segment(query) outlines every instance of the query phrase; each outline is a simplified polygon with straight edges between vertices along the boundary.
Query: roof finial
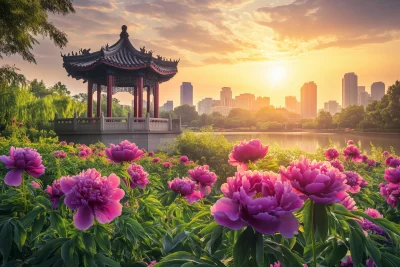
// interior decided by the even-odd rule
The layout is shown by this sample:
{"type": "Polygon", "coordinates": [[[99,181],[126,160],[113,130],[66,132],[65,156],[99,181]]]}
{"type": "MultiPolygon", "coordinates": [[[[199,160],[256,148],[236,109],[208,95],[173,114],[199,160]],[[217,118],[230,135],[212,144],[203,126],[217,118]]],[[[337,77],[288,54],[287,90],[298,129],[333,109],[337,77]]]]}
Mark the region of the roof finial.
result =
{"type": "Polygon", "coordinates": [[[126,25],[122,25],[121,30],[122,28],[122,31],[120,35],[121,38],[125,38],[130,36],[129,35],[127,32],[127,27],[126,25]]]}

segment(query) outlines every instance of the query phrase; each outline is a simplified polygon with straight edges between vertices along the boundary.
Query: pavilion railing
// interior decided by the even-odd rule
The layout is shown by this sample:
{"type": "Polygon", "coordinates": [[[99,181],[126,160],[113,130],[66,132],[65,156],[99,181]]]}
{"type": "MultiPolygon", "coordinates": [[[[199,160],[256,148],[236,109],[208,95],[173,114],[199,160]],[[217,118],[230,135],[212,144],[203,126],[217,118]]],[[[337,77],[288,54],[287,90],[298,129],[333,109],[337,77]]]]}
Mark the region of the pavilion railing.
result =
{"type": "Polygon", "coordinates": [[[104,117],[103,112],[100,117],[90,118],[78,118],[75,113],[74,118],[60,118],[56,115],[54,122],[54,128],[56,133],[66,133],[70,132],[99,133],[106,132],[104,133],[121,132],[181,132],[181,119],[172,119],[171,117],[167,119],[161,118],[150,118],[148,114],[145,118],[131,117],[129,113],[127,117],[104,117]]]}

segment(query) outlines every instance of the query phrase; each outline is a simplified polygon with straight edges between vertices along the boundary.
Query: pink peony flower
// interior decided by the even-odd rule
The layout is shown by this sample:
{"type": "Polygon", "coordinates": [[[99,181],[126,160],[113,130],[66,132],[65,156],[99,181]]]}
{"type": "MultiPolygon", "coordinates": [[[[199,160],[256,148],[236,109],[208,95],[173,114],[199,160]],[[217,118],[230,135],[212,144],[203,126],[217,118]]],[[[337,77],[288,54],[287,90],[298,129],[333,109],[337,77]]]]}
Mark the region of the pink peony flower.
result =
{"type": "Polygon", "coordinates": [[[90,156],[92,154],[92,150],[88,147],[85,145],[81,145],[79,148],[78,156],[82,158],[86,158],[90,156]]]}
{"type": "Polygon", "coordinates": [[[346,176],[346,184],[350,186],[351,187],[347,190],[352,193],[356,193],[360,192],[361,187],[365,187],[369,184],[358,174],[359,173],[348,171],[342,173],[346,176]]]}
{"type": "Polygon", "coordinates": [[[69,153],[73,156],[75,155],[75,152],[73,151],[69,153]]]}
{"type": "Polygon", "coordinates": [[[341,261],[340,264],[341,267],[352,267],[354,266],[352,261],[352,257],[350,256],[346,256],[344,260],[345,261],[341,261]]]}
{"type": "Polygon", "coordinates": [[[67,142],[65,141],[61,141],[60,144],[62,146],[66,146],[67,144],[67,142]]]}
{"type": "Polygon", "coordinates": [[[130,175],[129,186],[133,189],[137,187],[144,189],[149,182],[148,177],[148,173],[146,172],[145,171],[141,165],[133,164],[129,166],[127,170],[128,174],[130,175]]]}
{"type": "Polygon", "coordinates": [[[370,258],[368,259],[367,259],[366,263],[366,267],[376,267],[376,265],[375,265],[373,260],[370,258]]]}
{"type": "Polygon", "coordinates": [[[215,183],[217,179],[217,177],[215,173],[209,171],[209,166],[207,165],[203,165],[205,166],[198,166],[193,169],[189,170],[188,173],[191,179],[196,182],[199,186],[200,192],[202,197],[203,197],[211,192],[211,188],[215,183]]]}
{"type": "Polygon", "coordinates": [[[184,178],[176,178],[173,180],[168,182],[168,185],[171,190],[176,192],[182,195],[182,197],[186,198],[189,203],[191,204],[197,201],[202,198],[201,197],[200,192],[196,191],[195,192],[196,186],[196,184],[188,178],[186,177],[182,177],[184,178]]]}
{"type": "Polygon", "coordinates": [[[57,179],[59,180],[54,180],[51,186],[48,185],[46,190],[44,191],[47,192],[49,194],[49,198],[52,203],[53,209],[57,209],[59,201],[59,200],[64,194],[63,190],[61,189],[60,180],[62,179],[57,179]]]}
{"type": "Polygon", "coordinates": [[[6,174],[4,181],[7,185],[12,186],[19,186],[22,182],[22,175],[24,170],[30,175],[37,178],[43,174],[45,170],[45,168],[42,163],[42,158],[36,149],[26,148],[18,148],[10,147],[10,156],[6,156],[4,155],[0,156],[0,160],[4,163],[7,169],[13,169],[6,174]]]}
{"type": "Polygon", "coordinates": [[[400,158],[395,158],[392,156],[390,156],[385,160],[385,164],[389,166],[390,167],[396,168],[396,167],[400,166],[400,158]]]}
{"type": "Polygon", "coordinates": [[[157,262],[156,261],[152,261],[147,267],[153,267],[157,262]]]}
{"type": "Polygon", "coordinates": [[[148,156],[150,156],[150,157],[154,155],[154,153],[155,152],[152,151],[148,152],[148,156]]]}
{"type": "Polygon", "coordinates": [[[237,171],[244,171],[248,169],[248,162],[254,162],[265,157],[268,151],[268,146],[262,146],[260,139],[255,139],[248,142],[243,140],[240,144],[234,146],[232,151],[229,155],[228,163],[233,166],[237,166],[237,171]]]}
{"type": "Polygon", "coordinates": [[[342,163],[338,160],[336,160],[338,159],[334,160],[330,162],[332,167],[336,168],[341,172],[345,171],[344,170],[344,167],[342,163]]]}
{"type": "Polygon", "coordinates": [[[74,144],[74,142],[69,142],[68,144],[71,146],[75,145],[74,144]]]}
{"type": "Polygon", "coordinates": [[[391,205],[394,209],[395,208],[400,197],[400,183],[398,184],[390,183],[388,184],[382,183],[378,186],[380,186],[380,191],[381,195],[385,197],[387,203],[391,205]]]}
{"type": "Polygon", "coordinates": [[[116,146],[113,144],[109,145],[111,146],[105,150],[108,159],[116,163],[124,162],[125,161],[130,161],[128,162],[134,161],[142,157],[143,155],[143,151],[137,147],[134,143],[130,143],[129,141],[125,140],[116,146]]]}
{"type": "Polygon", "coordinates": [[[385,171],[384,177],[386,181],[397,184],[400,183],[400,166],[399,166],[395,168],[386,168],[385,171]]]}
{"type": "Polygon", "coordinates": [[[154,163],[160,162],[162,160],[160,158],[156,157],[157,158],[153,158],[152,161],[154,163]]]}
{"type": "Polygon", "coordinates": [[[35,181],[32,181],[31,183],[33,187],[41,189],[39,188],[41,188],[40,184],[35,181]]]}
{"type": "Polygon", "coordinates": [[[387,157],[391,154],[389,153],[391,152],[385,151],[382,153],[382,157],[386,158],[387,157]]]}
{"type": "Polygon", "coordinates": [[[185,164],[187,164],[189,162],[189,158],[186,156],[182,156],[179,158],[179,162],[185,164]]]}
{"type": "Polygon", "coordinates": [[[67,155],[65,151],[61,150],[57,150],[55,151],[54,151],[52,155],[53,155],[53,157],[57,158],[62,159],[66,158],[67,155]]]}
{"type": "Polygon", "coordinates": [[[360,152],[358,148],[353,145],[348,145],[343,152],[346,159],[347,160],[352,160],[357,162],[361,161],[360,154],[360,152]]]}
{"type": "Polygon", "coordinates": [[[349,195],[345,192],[341,192],[338,194],[339,200],[340,198],[340,203],[348,210],[354,210],[358,209],[356,205],[356,203],[354,199],[349,195]]]}
{"type": "Polygon", "coordinates": [[[348,140],[347,143],[347,145],[354,145],[355,144],[353,140],[348,140]]]}
{"type": "Polygon", "coordinates": [[[104,155],[104,152],[100,151],[100,153],[99,151],[97,155],[100,157],[104,157],[105,153],[104,155]]]}
{"type": "Polygon", "coordinates": [[[361,160],[363,163],[367,163],[368,161],[368,156],[366,155],[360,155],[361,160]]]}
{"type": "Polygon", "coordinates": [[[376,166],[376,161],[373,159],[368,159],[367,164],[369,165],[367,166],[373,167],[371,166],[376,166]]]}
{"type": "Polygon", "coordinates": [[[247,226],[251,226],[257,231],[264,234],[274,234],[279,231],[284,237],[291,238],[298,231],[299,223],[293,212],[300,208],[303,202],[295,192],[292,192],[292,187],[289,182],[285,182],[281,180],[279,175],[271,172],[246,171],[242,173],[237,172],[234,177],[227,178],[227,182],[220,187],[225,197],[218,200],[211,208],[211,213],[217,223],[233,230],[237,230],[247,226]]]}
{"type": "Polygon", "coordinates": [[[272,263],[274,264],[270,264],[270,267],[282,267],[282,265],[279,261],[277,262],[272,263]]]}
{"type": "Polygon", "coordinates": [[[168,169],[172,167],[174,165],[172,163],[168,162],[164,162],[163,165],[166,169],[168,169]]]}
{"type": "Polygon", "coordinates": [[[339,152],[334,148],[328,148],[325,152],[324,154],[327,160],[333,160],[339,157],[339,152]]]}
{"type": "Polygon", "coordinates": [[[340,203],[340,199],[338,198],[338,194],[347,190],[349,186],[345,184],[346,176],[337,169],[332,167],[329,162],[317,162],[315,161],[311,162],[306,158],[302,156],[298,161],[291,162],[288,168],[281,167],[280,172],[284,179],[286,179],[290,181],[295,191],[304,199],[309,198],[317,203],[324,204],[340,203]]]}
{"type": "Polygon", "coordinates": [[[94,217],[96,216],[98,222],[103,224],[110,222],[116,217],[120,216],[122,211],[122,206],[119,201],[122,199],[125,193],[122,189],[118,188],[120,181],[119,177],[112,173],[109,177],[101,177],[101,174],[95,169],[88,169],[75,176],[69,177],[63,177],[60,182],[62,191],[65,192],[66,196],[64,201],[66,206],[73,210],[77,210],[77,212],[74,216],[74,222],[77,228],[81,230],[85,230],[92,226],[94,221],[94,217]]]}
{"type": "MultiPolygon", "coordinates": [[[[357,221],[360,225],[364,231],[370,230],[373,234],[384,235],[385,235],[385,233],[381,228],[370,221],[364,218],[362,218],[361,221],[357,221]]],[[[369,208],[365,210],[365,213],[373,218],[383,218],[383,215],[379,213],[380,212],[376,210],[371,208],[369,208]]]]}

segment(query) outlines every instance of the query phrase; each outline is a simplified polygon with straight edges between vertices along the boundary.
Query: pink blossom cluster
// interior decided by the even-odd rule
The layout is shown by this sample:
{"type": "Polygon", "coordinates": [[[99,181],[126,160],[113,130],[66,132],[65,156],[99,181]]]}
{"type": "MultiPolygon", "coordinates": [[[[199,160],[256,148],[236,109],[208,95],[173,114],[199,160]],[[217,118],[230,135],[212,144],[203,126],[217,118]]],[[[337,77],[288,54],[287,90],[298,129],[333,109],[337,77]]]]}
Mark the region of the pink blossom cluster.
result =
{"type": "Polygon", "coordinates": [[[64,194],[64,193],[61,187],[60,182],[61,179],[57,179],[59,180],[54,180],[51,186],[49,185],[48,185],[46,190],[44,191],[49,194],[49,198],[51,202],[54,209],[57,209],[59,201],[59,200],[64,194]]]}
{"type": "Polygon", "coordinates": [[[234,177],[227,178],[227,182],[220,187],[225,197],[218,200],[211,208],[211,213],[217,223],[234,230],[240,229],[246,226],[251,226],[257,231],[264,234],[274,234],[279,231],[285,237],[290,238],[298,231],[299,223],[293,212],[297,210],[301,207],[303,202],[296,193],[292,191],[292,185],[288,182],[282,181],[280,175],[270,172],[247,171],[243,172],[237,172],[234,177]]]}
{"type": "Polygon", "coordinates": [[[358,174],[359,173],[348,171],[342,173],[346,176],[346,184],[350,186],[350,187],[348,190],[348,192],[353,193],[359,193],[361,188],[364,187],[365,187],[369,184],[358,174]]]}
{"type": "Polygon", "coordinates": [[[129,185],[133,190],[137,187],[144,189],[149,183],[148,177],[148,173],[146,172],[145,171],[141,165],[133,164],[128,167],[127,171],[130,176],[130,178],[128,182],[127,180],[127,185],[129,185]]]}
{"type": "Polygon", "coordinates": [[[66,146],[67,144],[67,142],[65,141],[61,141],[60,144],[62,146],[66,146]]]}
{"type": "Polygon", "coordinates": [[[85,159],[85,158],[89,157],[92,153],[92,152],[91,148],[86,146],[87,145],[81,145],[79,148],[78,156],[85,159]]]}
{"type": "Polygon", "coordinates": [[[186,177],[182,177],[184,178],[176,178],[171,181],[168,182],[168,187],[169,185],[170,190],[177,192],[191,204],[201,199],[201,196],[199,191],[195,191],[196,187],[196,183],[190,179],[186,177]]]}
{"type": "Polygon", "coordinates": [[[157,163],[161,161],[162,160],[158,157],[156,157],[152,159],[153,164],[154,163],[157,163]]]}
{"type": "Polygon", "coordinates": [[[173,165],[173,164],[169,162],[164,162],[163,165],[166,169],[168,169],[174,166],[173,165]]]}
{"type": "Polygon", "coordinates": [[[260,159],[264,158],[268,151],[268,146],[262,146],[260,139],[254,139],[248,142],[243,140],[241,143],[234,146],[232,151],[229,155],[228,163],[233,166],[237,166],[237,171],[246,171],[250,162],[254,163],[260,159]]]}
{"type": "Polygon", "coordinates": [[[390,183],[382,183],[378,186],[380,186],[380,191],[381,195],[385,197],[387,203],[391,205],[394,209],[398,203],[400,196],[400,184],[399,180],[397,176],[398,175],[398,171],[397,171],[399,167],[395,168],[390,168],[385,170],[385,179],[390,183]],[[396,182],[389,182],[391,181],[398,181],[396,182]]]}
{"type": "Polygon", "coordinates": [[[185,164],[189,164],[189,158],[186,156],[184,155],[179,158],[179,162],[185,164]]]}
{"type": "Polygon", "coordinates": [[[62,159],[66,158],[67,155],[65,151],[61,150],[57,150],[52,153],[52,154],[54,158],[62,159]]]}
{"type": "Polygon", "coordinates": [[[121,142],[121,143],[117,145],[111,144],[110,147],[105,150],[107,158],[111,161],[115,163],[128,162],[136,161],[137,160],[143,156],[144,152],[136,146],[137,145],[126,140],[121,142]]]}
{"type": "Polygon", "coordinates": [[[191,179],[196,182],[200,191],[201,198],[202,197],[203,197],[211,192],[211,188],[215,183],[217,179],[216,173],[209,171],[209,166],[207,165],[203,165],[205,166],[198,166],[193,169],[189,170],[188,173],[191,179]]]}
{"type": "Polygon", "coordinates": [[[123,190],[119,188],[120,181],[119,177],[112,173],[109,177],[101,177],[101,174],[95,169],[88,169],[75,176],[69,177],[62,177],[60,183],[62,191],[66,194],[64,201],[67,207],[73,210],[77,210],[74,216],[74,223],[78,229],[85,230],[93,226],[95,216],[98,222],[103,224],[110,222],[116,217],[120,216],[122,211],[122,205],[119,203],[125,194],[123,190]]]}
{"type": "MultiPolygon", "coordinates": [[[[373,234],[384,235],[385,233],[381,228],[370,221],[364,218],[362,218],[362,220],[358,222],[364,231],[371,231],[373,234]]],[[[373,218],[383,218],[383,216],[380,212],[375,209],[369,208],[368,207],[365,211],[365,215],[366,214],[373,218]]]]}
{"type": "Polygon", "coordinates": [[[339,157],[339,152],[334,148],[328,148],[324,153],[325,156],[327,160],[331,161],[334,160],[339,157]]]}
{"type": "Polygon", "coordinates": [[[42,158],[36,149],[27,148],[18,148],[10,147],[9,157],[4,155],[0,156],[0,160],[4,163],[6,168],[11,170],[5,175],[4,181],[7,185],[12,186],[17,186],[21,185],[23,177],[23,172],[25,171],[34,178],[38,178],[40,176],[45,173],[45,168],[42,163],[42,158]]]}
{"type": "Polygon", "coordinates": [[[395,167],[393,168],[400,166],[400,158],[396,158],[392,156],[390,156],[386,158],[385,163],[386,165],[390,167],[395,167]]]}
{"type": "Polygon", "coordinates": [[[345,157],[345,158],[348,162],[350,160],[356,162],[361,162],[362,160],[361,153],[359,149],[357,147],[352,144],[350,144],[344,149],[343,153],[345,157]]]}

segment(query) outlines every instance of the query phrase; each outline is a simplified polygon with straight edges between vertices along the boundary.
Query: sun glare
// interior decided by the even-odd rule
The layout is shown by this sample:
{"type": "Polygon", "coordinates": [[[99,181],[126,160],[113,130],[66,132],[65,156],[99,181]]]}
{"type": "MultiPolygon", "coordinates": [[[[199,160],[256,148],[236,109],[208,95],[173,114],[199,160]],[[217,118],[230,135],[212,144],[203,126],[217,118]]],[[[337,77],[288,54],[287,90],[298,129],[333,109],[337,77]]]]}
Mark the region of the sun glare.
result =
{"type": "Polygon", "coordinates": [[[271,65],[268,69],[268,78],[271,83],[278,83],[282,81],[286,76],[286,68],[281,65],[271,65]]]}

